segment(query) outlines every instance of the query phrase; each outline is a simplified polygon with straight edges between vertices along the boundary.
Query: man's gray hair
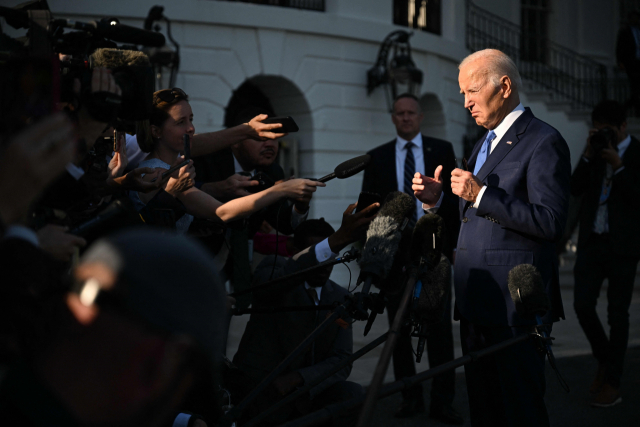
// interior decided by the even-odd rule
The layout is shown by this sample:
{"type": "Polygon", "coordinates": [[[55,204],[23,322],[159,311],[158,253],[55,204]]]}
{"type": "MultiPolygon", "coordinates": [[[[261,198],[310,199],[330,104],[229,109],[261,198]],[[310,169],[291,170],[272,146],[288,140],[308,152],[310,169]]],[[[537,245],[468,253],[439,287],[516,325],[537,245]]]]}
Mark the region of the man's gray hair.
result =
{"type": "Polygon", "coordinates": [[[462,60],[458,67],[460,69],[469,64],[478,60],[482,59],[486,60],[486,67],[480,70],[483,75],[497,87],[500,85],[500,78],[505,75],[509,77],[512,83],[512,87],[517,92],[522,85],[522,81],[517,67],[512,59],[507,55],[501,51],[496,49],[484,49],[471,54],[462,60]]]}

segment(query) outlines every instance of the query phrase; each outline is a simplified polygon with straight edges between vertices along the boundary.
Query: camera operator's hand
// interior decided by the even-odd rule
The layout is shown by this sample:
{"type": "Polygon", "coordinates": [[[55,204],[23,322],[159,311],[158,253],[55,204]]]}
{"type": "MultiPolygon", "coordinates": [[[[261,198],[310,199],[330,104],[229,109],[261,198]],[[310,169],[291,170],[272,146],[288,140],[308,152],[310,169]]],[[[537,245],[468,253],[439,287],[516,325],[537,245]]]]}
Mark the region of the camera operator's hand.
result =
{"type": "Polygon", "coordinates": [[[249,177],[238,174],[235,174],[222,181],[207,183],[202,186],[201,190],[209,194],[219,200],[230,200],[250,194],[246,188],[259,185],[259,181],[253,180],[249,177]]]}
{"type": "MultiPolygon", "coordinates": [[[[105,127],[105,123],[97,120],[93,117],[86,108],[81,108],[78,112],[78,133],[80,137],[85,139],[87,145],[87,149],[91,148],[96,140],[103,132],[105,127]]],[[[111,70],[103,68],[96,68],[92,70],[91,93],[104,92],[111,93],[120,96],[122,91],[111,74],[111,70]]],[[[77,79],[74,83],[74,92],[79,95],[81,88],[80,83],[77,79]]]]}
{"type": "Polygon", "coordinates": [[[318,181],[314,181],[306,179],[289,179],[273,186],[273,188],[283,192],[287,195],[287,197],[297,201],[304,202],[310,200],[313,193],[316,191],[317,187],[325,187],[326,184],[318,181]]]}
{"type": "Polygon", "coordinates": [[[126,152],[126,145],[124,133],[118,133],[117,135],[118,141],[117,145],[119,150],[115,152],[113,157],[108,165],[109,175],[107,181],[111,186],[114,179],[122,176],[125,170],[128,165],[128,158],[126,152]]]}
{"type": "Polygon", "coordinates": [[[356,214],[352,213],[356,210],[357,203],[349,205],[343,214],[342,222],[340,228],[332,235],[327,239],[332,253],[338,253],[349,244],[357,241],[364,237],[368,226],[376,216],[370,214],[381,205],[378,203],[374,203],[356,214]]]}
{"type": "Polygon", "coordinates": [[[38,239],[40,244],[40,248],[49,254],[55,259],[60,261],[67,262],[71,259],[77,248],[85,247],[86,243],[85,239],[75,235],[67,233],[69,228],[57,225],[49,224],[37,231],[38,239]]]}
{"type": "MultiPolygon", "coordinates": [[[[193,160],[190,160],[189,163],[173,173],[167,182],[165,187],[165,191],[174,197],[195,185],[195,176],[196,178],[195,168],[193,164],[193,160]]],[[[184,157],[180,156],[176,161],[174,165],[184,161],[184,157]]]]}
{"type": "Polygon", "coordinates": [[[285,133],[274,133],[278,128],[282,127],[282,123],[265,124],[261,122],[269,116],[262,114],[255,117],[250,121],[245,124],[252,128],[248,136],[252,139],[259,140],[276,139],[288,135],[285,133]]]}
{"type": "Polygon", "coordinates": [[[3,222],[7,225],[25,220],[30,205],[45,187],[64,170],[65,165],[72,160],[76,146],[73,134],[73,126],[63,113],[58,113],[26,128],[11,139],[0,153],[0,216],[3,222]]]}
{"type": "Polygon", "coordinates": [[[611,165],[614,171],[622,167],[623,163],[615,147],[609,141],[608,147],[601,150],[601,156],[605,161],[611,165]]]}
{"type": "Polygon", "coordinates": [[[593,157],[593,149],[591,145],[591,138],[594,134],[598,132],[598,129],[592,127],[589,131],[589,135],[588,136],[586,146],[583,155],[585,158],[590,159],[593,157]]]}

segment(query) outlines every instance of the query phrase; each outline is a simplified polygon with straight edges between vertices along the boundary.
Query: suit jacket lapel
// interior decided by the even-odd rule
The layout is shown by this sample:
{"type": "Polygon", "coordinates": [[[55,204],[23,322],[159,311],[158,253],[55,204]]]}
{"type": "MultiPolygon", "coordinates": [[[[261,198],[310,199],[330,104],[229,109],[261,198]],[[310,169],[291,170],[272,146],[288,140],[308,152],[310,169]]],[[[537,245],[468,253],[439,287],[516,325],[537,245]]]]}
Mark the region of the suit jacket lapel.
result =
{"type": "Polygon", "coordinates": [[[436,164],[436,160],[439,160],[437,156],[433,155],[433,148],[431,144],[426,137],[422,134],[422,139],[423,147],[422,145],[424,166],[425,175],[433,177],[435,170],[440,163],[436,164]]]}
{"type": "MultiPolygon", "coordinates": [[[[390,191],[388,192],[398,191],[397,186],[395,147],[396,140],[393,140],[384,147],[383,153],[384,157],[384,162],[387,163],[387,167],[382,167],[380,171],[380,183],[388,183],[390,191]]],[[[385,191],[379,191],[382,193],[388,193],[385,191]]]]}
{"type": "Polygon", "coordinates": [[[529,108],[526,108],[525,110],[512,125],[501,139],[495,148],[479,171],[477,177],[483,182],[487,176],[517,144],[521,138],[518,136],[524,133],[533,116],[529,108]],[[511,144],[507,144],[507,142],[511,142],[511,144]]]}

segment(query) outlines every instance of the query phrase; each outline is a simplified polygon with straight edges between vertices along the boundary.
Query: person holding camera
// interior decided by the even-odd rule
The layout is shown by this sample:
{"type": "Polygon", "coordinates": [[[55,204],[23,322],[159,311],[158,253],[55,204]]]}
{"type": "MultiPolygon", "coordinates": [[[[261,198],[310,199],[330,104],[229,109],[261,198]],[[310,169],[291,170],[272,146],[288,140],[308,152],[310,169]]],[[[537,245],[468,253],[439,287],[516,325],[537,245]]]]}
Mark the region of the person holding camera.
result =
{"type": "Polygon", "coordinates": [[[598,407],[609,407],[621,402],[620,384],[629,331],[629,310],[640,253],[640,225],[636,219],[640,204],[640,194],[637,183],[640,178],[640,141],[628,135],[625,108],[616,101],[606,100],[597,105],[592,112],[592,125],[584,153],[571,177],[571,195],[582,197],[577,255],[574,271],[575,282],[574,295],[574,307],[580,323],[591,345],[594,357],[598,360],[597,374],[589,390],[594,396],[591,405],[598,407]],[[597,299],[604,279],[608,279],[608,320],[610,332],[608,337],[596,312],[597,299]]]}
{"type": "MultiPolygon", "coordinates": [[[[186,233],[194,217],[221,220],[225,222],[246,216],[284,198],[290,198],[298,200],[308,200],[318,186],[326,186],[322,183],[303,179],[285,181],[263,191],[223,203],[205,192],[195,187],[195,173],[191,161],[175,172],[164,187],[164,192],[168,193],[184,206],[184,213],[176,223],[178,230],[186,233]]],[[[140,128],[138,132],[138,141],[143,151],[150,153],[144,161],[138,167],[150,167],[164,172],[169,169],[184,149],[183,135],[187,134],[191,140],[195,132],[193,124],[193,115],[187,94],[178,88],[155,91],[153,98],[153,107],[148,128],[140,128]]],[[[139,211],[159,194],[159,190],[144,194],[132,191],[131,196],[139,211]]]]}

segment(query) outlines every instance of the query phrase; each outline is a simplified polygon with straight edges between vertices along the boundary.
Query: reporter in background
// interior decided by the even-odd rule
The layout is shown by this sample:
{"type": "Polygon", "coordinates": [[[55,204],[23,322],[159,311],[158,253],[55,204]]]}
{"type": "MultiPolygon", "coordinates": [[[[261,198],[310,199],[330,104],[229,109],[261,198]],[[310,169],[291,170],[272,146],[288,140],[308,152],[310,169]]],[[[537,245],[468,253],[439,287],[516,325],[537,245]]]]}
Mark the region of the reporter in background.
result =
{"type": "Polygon", "coordinates": [[[625,108],[616,101],[603,101],[595,107],[592,113],[592,125],[585,151],[571,177],[571,195],[582,197],[577,255],[574,271],[575,282],[574,295],[574,308],[583,329],[591,345],[594,357],[598,360],[598,371],[589,391],[593,394],[591,406],[604,407],[615,405],[621,401],[620,385],[629,332],[629,310],[640,253],[640,226],[636,218],[640,209],[640,194],[637,183],[640,178],[640,141],[628,134],[625,108]],[[608,278],[608,320],[610,332],[608,337],[596,312],[596,306],[603,280],[608,278]]]}
{"type": "MultiPolygon", "coordinates": [[[[189,163],[174,175],[174,180],[170,179],[163,189],[184,205],[185,213],[176,224],[180,232],[186,232],[195,217],[227,221],[247,216],[284,198],[307,200],[319,185],[324,187],[323,183],[301,179],[285,181],[259,193],[253,194],[223,203],[194,186],[194,175],[189,163]],[[174,181],[180,181],[180,177],[187,175],[186,186],[175,188],[174,181]]],[[[193,115],[186,93],[180,89],[174,88],[154,92],[152,113],[148,129],[140,128],[138,132],[141,148],[150,154],[139,166],[155,168],[157,172],[163,172],[170,168],[184,149],[183,135],[187,133],[191,139],[196,131],[193,125],[193,115]]],[[[158,190],[145,194],[134,192],[130,195],[140,210],[158,195],[158,190]]]]}
{"type": "MultiPolygon", "coordinates": [[[[330,314],[328,310],[279,313],[252,314],[233,361],[242,373],[242,378],[231,378],[232,399],[241,399],[290,353],[330,314]]],[[[336,257],[343,248],[362,237],[373,218],[370,214],[379,204],[371,206],[356,214],[353,213],[356,205],[352,204],[345,211],[340,229],[336,231],[323,219],[306,221],[297,227],[294,236],[295,255],[289,258],[273,255],[262,260],[255,272],[254,285],[259,285],[270,280],[272,269],[274,279],[288,275],[336,257]]],[[[308,382],[318,378],[352,354],[353,338],[351,324],[347,321],[340,319],[323,331],[314,342],[310,350],[296,359],[255,402],[246,417],[253,417],[275,402],[308,382]]],[[[345,302],[348,291],[329,279],[333,266],[328,266],[270,288],[255,293],[252,307],[304,307],[345,302]]],[[[291,406],[283,408],[265,421],[265,425],[275,425],[322,408],[327,405],[363,395],[362,386],[346,381],[351,371],[350,365],[310,389],[308,394],[302,396],[291,406]]],[[[338,425],[352,425],[356,420],[344,418],[338,421],[338,425]]]]}

